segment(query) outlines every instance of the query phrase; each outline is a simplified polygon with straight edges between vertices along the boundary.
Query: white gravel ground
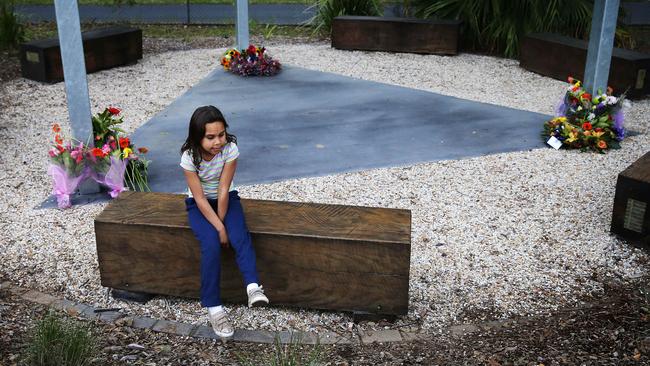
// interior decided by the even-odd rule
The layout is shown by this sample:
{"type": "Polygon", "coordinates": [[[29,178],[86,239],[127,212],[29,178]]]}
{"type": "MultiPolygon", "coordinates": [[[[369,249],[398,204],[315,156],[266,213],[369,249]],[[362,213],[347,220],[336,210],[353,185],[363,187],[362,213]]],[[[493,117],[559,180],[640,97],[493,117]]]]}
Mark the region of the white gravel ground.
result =
{"type": "MultiPolygon", "coordinates": [[[[600,154],[544,149],[311,178],[297,179],[270,184],[239,187],[242,197],[402,208],[413,210],[410,312],[389,327],[422,327],[431,331],[469,319],[492,318],[541,313],[599,296],[606,282],[627,280],[648,273],[648,255],[612,237],[609,230],[617,174],[649,150],[650,99],[635,101],[627,111],[627,127],[641,134],[624,140],[623,149],[600,154]]],[[[172,298],[157,298],[145,305],[113,301],[100,285],[92,220],[106,204],[75,206],[69,210],[35,209],[50,193],[51,187],[46,171],[50,125],[57,121],[69,132],[63,82],[51,86],[19,78],[4,85],[5,103],[0,114],[0,176],[1,270],[18,284],[100,306],[123,308],[132,313],[200,323],[205,322],[203,309],[194,301],[172,298]]],[[[331,49],[328,44],[296,45],[279,44],[270,47],[271,54],[287,64],[430,91],[483,102],[550,114],[567,84],[522,70],[517,61],[467,54],[452,57],[403,54],[350,52],[331,49]]],[[[92,111],[97,113],[109,104],[123,108],[126,132],[132,132],[218,66],[216,50],[194,50],[148,55],[136,65],[88,75],[92,111]]],[[[252,310],[237,306],[230,308],[236,327],[272,330],[324,330],[345,331],[353,327],[348,314],[278,308],[252,310]]],[[[362,323],[363,329],[377,325],[362,323]]]]}

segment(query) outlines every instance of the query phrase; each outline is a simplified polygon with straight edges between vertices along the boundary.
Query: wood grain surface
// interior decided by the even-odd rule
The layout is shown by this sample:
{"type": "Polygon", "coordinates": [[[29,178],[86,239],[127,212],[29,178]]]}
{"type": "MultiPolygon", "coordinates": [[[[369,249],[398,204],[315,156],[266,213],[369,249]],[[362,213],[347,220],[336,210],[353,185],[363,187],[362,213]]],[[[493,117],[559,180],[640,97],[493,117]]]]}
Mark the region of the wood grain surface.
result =
{"type": "MultiPolygon", "coordinates": [[[[366,312],[382,314],[405,314],[408,310],[411,216],[408,210],[242,199],[242,204],[255,249],[260,280],[273,304],[310,308],[366,312]]],[[[200,254],[199,245],[188,224],[183,195],[159,193],[124,192],[105,209],[95,220],[97,247],[101,278],[103,286],[133,291],[195,298],[199,296],[200,280],[199,274],[200,254]]],[[[244,284],[235,263],[233,249],[224,249],[222,253],[222,298],[227,302],[245,302],[244,284]]]]}

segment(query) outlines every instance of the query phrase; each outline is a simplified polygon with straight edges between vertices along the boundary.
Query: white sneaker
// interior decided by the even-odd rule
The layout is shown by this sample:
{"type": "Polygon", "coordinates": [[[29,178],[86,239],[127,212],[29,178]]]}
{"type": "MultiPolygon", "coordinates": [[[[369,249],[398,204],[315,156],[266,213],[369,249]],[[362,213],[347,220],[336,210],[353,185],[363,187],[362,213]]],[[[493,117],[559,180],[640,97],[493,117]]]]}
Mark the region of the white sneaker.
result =
{"type": "Polygon", "coordinates": [[[264,293],[262,286],[257,287],[247,291],[248,297],[248,307],[258,306],[262,306],[266,305],[270,302],[264,293]]]}
{"type": "Polygon", "coordinates": [[[226,338],[234,336],[234,329],[229,320],[225,311],[222,310],[213,315],[209,315],[209,319],[213,329],[216,335],[222,338],[226,338]]]}

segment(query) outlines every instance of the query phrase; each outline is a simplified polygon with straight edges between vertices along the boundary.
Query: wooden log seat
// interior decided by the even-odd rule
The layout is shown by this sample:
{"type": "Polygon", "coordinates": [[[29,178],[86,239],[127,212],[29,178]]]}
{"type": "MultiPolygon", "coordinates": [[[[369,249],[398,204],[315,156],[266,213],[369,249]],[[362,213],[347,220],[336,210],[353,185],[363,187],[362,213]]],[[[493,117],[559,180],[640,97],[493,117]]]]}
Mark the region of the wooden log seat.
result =
{"type": "Polygon", "coordinates": [[[650,250],[650,152],[648,152],[618,175],[612,216],[611,231],[612,232],[627,240],[632,244],[650,250]]]}
{"type": "MultiPolygon", "coordinates": [[[[260,280],[272,304],[310,308],[349,311],[361,313],[395,315],[406,314],[408,309],[411,215],[409,210],[243,199],[242,204],[255,249],[260,280]]],[[[183,195],[160,193],[124,192],[109,204],[95,220],[96,243],[102,286],[128,291],[198,298],[200,286],[200,247],[188,224],[183,195]]],[[[243,278],[237,269],[232,248],[222,251],[222,297],[225,302],[246,303],[243,278]]]]}
{"type": "Polygon", "coordinates": [[[384,51],[395,52],[402,52],[428,54],[441,54],[454,55],[458,53],[460,21],[452,20],[430,20],[390,17],[352,16],[338,16],[333,19],[332,25],[331,44],[333,48],[348,50],[384,51]]]}
{"type": "MultiPolygon", "coordinates": [[[[569,75],[584,81],[584,72],[587,58],[588,42],[586,41],[550,33],[536,33],[525,36],[522,41],[520,49],[520,66],[526,69],[546,76],[565,81],[569,75]]],[[[650,83],[648,71],[650,71],[650,54],[646,54],[629,50],[614,48],[609,72],[608,85],[615,89],[615,94],[619,94],[630,88],[627,95],[631,98],[641,98],[650,93],[650,83]]]]}
{"type": "MultiPolygon", "coordinates": [[[[136,28],[121,26],[115,26],[91,31],[82,32],[82,39],[86,71],[90,73],[123,65],[133,64],[142,58],[142,31],[136,28]]],[[[64,80],[59,40],[57,37],[21,44],[20,51],[21,72],[23,77],[33,80],[52,83],[64,80]]]]}

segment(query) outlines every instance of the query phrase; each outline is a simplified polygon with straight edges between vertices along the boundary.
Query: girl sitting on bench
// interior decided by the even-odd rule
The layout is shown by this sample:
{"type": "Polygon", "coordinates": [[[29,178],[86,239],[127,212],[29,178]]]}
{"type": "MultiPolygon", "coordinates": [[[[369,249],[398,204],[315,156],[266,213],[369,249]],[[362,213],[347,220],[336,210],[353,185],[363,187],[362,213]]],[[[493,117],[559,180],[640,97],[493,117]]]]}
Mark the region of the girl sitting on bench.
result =
{"type": "Polygon", "coordinates": [[[259,283],[255,254],[245,220],[239,196],[232,183],[236,168],[239,154],[235,136],[227,132],[228,125],[222,113],[215,106],[205,106],[197,108],[190,119],[188,136],[181,148],[181,163],[188,186],[188,197],[185,201],[190,225],[201,246],[201,305],[208,308],[209,319],[216,334],[221,337],[229,337],[234,334],[234,330],[228,319],[220,298],[221,248],[231,244],[236,253],[236,261],[245,281],[249,307],[267,304],[269,301],[259,283]]]}

